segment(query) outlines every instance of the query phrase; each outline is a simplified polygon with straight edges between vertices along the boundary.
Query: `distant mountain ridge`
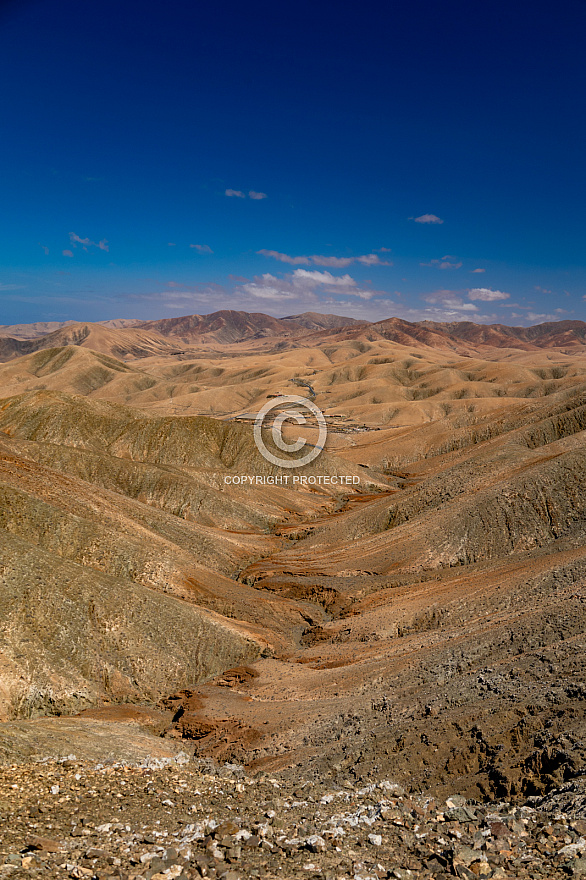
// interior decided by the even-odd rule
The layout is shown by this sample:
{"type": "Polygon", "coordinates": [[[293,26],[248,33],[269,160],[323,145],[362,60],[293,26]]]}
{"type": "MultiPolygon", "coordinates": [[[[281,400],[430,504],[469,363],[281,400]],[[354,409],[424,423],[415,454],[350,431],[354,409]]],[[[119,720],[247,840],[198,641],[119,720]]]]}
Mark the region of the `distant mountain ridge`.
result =
{"type": "Polygon", "coordinates": [[[329,314],[310,312],[278,318],[261,313],[231,310],[222,310],[206,315],[189,315],[149,321],[134,319],[114,319],[97,323],[87,322],[67,322],[48,332],[52,322],[39,322],[28,325],[11,325],[15,335],[9,335],[10,324],[0,328],[0,360],[4,361],[44,349],[77,345],[119,358],[141,358],[159,355],[188,355],[190,347],[223,347],[249,343],[269,348],[315,346],[329,342],[387,340],[403,345],[422,345],[466,355],[479,349],[498,348],[531,351],[542,349],[574,350],[586,347],[586,323],[578,320],[565,320],[524,327],[495,324],[485,325],[467,321],[445,323],[429,321],[411,322],[395,317],[373,322],[329,314]]]}
{"type": "Polygon", "coordinates": [[[212,341],[228,344],[239,342],[247,339],[286,335],[305,330],[319,330],[366,324],[370,322],[334,315],[309,312],[277,319],[263,313],[251,313],[244,311],[222,310],[208,315],[191,315],[144,322],[137,325],[146,330],[155,330],[163,335],[180,339],[184,342],[208,342],[212,341]]]}
{"type": "Polygon", "coordinates": [[[104,354],[108,354],[117,358],[134,357],[138,358],[154,355],[174,354],[177,349],[172,342],[154,331],[150,333],[142,330],[137,326],[111,327],[106,324],[84,323],[80,322],[68,324],[51,333],[34,338],[15,338],[7,336],[0,336],[0,360],[5,360],[42,350],[70,346],[82,346],[104,354]]]}
{"type": "Polygon", "coordinates": [[[222,310],[208,315],[192,315],[142,322],[140,328],[149,331],[155,331],[164,336],[178,339],[185,343],[194,342],[207,342],[212,341],[229,344],[260,336],[273,336],[291,332],[281,320],[262,313],[249,313],[244,311],[222,310]]]}
{"type": "MultiPolygon", "coordinates": [[[[0,325],[0,337],[10,337],[20,339],[32,339],[47,335],[72,324],[79,323],[72,320],[62,321],[64,322],[50,321],[46,322],[40,321],[28,324],[0,325]]],[[[123,328],[138,325],[142,323],[140,319],[130,319],[116,318],[98,322],[94,322],[102,326],[113,328],[123,328]]]]}

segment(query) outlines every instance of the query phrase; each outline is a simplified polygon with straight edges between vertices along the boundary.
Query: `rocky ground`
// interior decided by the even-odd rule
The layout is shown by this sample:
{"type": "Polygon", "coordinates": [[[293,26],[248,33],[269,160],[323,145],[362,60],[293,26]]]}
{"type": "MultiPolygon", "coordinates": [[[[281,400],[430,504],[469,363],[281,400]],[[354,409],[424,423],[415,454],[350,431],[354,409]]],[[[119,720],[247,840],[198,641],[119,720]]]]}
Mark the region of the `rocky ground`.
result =
{"type": "Polygon", "coordinates": [[[348,780],[339,785],[304,778],[303,769],[273,776],[260,772],[251,778],[242,766],[198,760],[180,752],[175,758],[149,758],[139,763],[79,761],[75,756],[4,766],[0,783],[0,879],[32,877],[113,878],[117,880],[194,880],[198,878],[320,878],[364,880],[422,878],[561,878],[586,876],[586,786],[582,778],[543,798],[533,797],[519,807],[506,802],[480,803],[455,794],[442,801],[426,796],[409,797],[399,784],[383,779],[358,787],[348,780]]]}
{"type": "Polygon", "coordinates": [[[347,336],[294,351],[210,353],[180,363],[165,356],[125,361],[75,343],[15,358],[0,368],[0,635],[0,876],[103,878],[282,877],[566,877],[586,873],[586,690],[583,673],[586,642],[586,359],[581,350],[461,351],[347,336]],[[275,476],[255,445],[250,425],[209,417],[253,411],[281,391],[310,389],[329,420],[371,427],[350,437],[332,431],[332,444],[303,474],[360,477],[358,489],[235,484],[234,476],[275,476]]]}

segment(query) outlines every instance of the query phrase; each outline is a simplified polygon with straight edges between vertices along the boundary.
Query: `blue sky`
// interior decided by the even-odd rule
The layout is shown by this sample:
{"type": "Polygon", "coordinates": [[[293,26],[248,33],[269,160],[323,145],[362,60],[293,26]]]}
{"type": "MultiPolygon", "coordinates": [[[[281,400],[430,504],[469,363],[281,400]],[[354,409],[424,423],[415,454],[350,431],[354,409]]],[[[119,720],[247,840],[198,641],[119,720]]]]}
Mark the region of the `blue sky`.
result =
{"type": "Polygon", "coordinates": [[[550,5],[523,2],[406,2],[338,4],[320,2],[136,2],[132,0],[17,0],[0,4],[0,68],[3,79],[0,201],[4,221],[0,253],[0,324],[45,320],[101,320],[114,317],[152,318],[233,308],[283,315],[309,310],[376,319],[397,315],[412,320],[469,320],[523,325],[566,318],[586,319],[585,54],[586,3],[576,0],[550,5]]]}

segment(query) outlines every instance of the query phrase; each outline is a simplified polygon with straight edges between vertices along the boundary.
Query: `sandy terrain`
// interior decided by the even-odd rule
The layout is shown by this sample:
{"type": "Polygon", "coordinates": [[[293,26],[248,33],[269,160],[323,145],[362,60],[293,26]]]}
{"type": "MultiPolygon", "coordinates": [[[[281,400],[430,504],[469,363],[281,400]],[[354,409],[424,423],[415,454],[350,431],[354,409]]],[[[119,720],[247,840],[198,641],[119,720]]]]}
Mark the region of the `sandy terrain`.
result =
{"type": "MultiPolygon", "coordinates": [[[[583,668],[585,638],[586,326],[576,322],[518,328],[390,322],[341,324],[331,316],[295,316],[279,320],[243,312],[141,324],[69,325],[35,336],[3,336],[0,369],[0,520],[1,556],[0,709],[4,758],[30,757],[36,724],[41,752],[47,716],[67,716],[67,740],[78,754],[90,753],[88,721],[114,733],[131,719],[140,729],[208,756],[272,773],[302,765],[307,778],[357,781],[385,773],[412,793],[520,800],[544,795],[584,773],[586,731],[583,668]],[[298,473],[339,479],[326,484],[284,485],[266,483],[281,472],[258,454],[251,431],[254,414],[279,393],[314,400],[330,428],[325,452],[298,473]],[[265,485],[242,485],[231,478],[248,474],[261,475],[265,485]]],[[[308,426],[306,440],[315,442],[316,428],[308,426]]],[[[300,433],[289,426],[288,441],[300,433]]]]}

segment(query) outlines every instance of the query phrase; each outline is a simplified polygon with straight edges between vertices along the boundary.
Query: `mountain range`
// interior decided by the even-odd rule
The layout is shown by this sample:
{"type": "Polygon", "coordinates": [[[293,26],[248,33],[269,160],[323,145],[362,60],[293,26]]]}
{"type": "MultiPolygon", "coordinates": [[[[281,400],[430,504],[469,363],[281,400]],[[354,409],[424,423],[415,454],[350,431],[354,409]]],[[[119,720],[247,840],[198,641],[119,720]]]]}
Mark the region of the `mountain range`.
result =
{"type": "Polygon", "coordinates": [[[0,326],[0,359],[6,360],[46,348],[68,345],[80,345],[123,357],[146,357],[158,352],[170,354],[185,347],[202,346],[231,346],[246,343],[270,347],[286,341],[287,346],[297,347],[311,342],[315,344],[322,340],[363,339],[370,341],[385,339],[406,345],[415,344],[467,353],[468,349],[489,348],[511,348],[529,351],[550,348],[573,350],[586,345],[586,322],[570,320],[544,323],[528,327],[514,327],[501,324],[478,324],[468,321],[445,323],[426,321],[412,323],[399,318],[391,318],[373,323],[340,316],[308,312],[278,319],[262,313],[223,310],[206,315],[192,315],[148,321],[133,319],[117,319],[96,323],[82,322],[21,324],[0,326]]]}
{"type": "MultiPolygon", "coordinates": [[[[586,323],[565,320],[531,327],[389,320],[372,323],[312,312],[278,319],[262,314],[226,311],[154,321],[125,320],[11,327],[0,339],[0,758],[13,763],[40,752],[47,717],[66,754],[114,756],[121,737],[155,746],[163,738],[201,757],[247,764],[249,773],[299,767],[338,786],[384,774],[410,791],[521,802],[575,783],[585,768],[586,717],[583,672],[586,649],[586,323]],[[329,431],[323,452],[308,465],[290,469],[269,463],[257,449],[252,424],[261,406],[292,395],[311,400],[323,413],[329,431]],[[302,476],[297,484],[275,478],[302,476]]],[[[318,442],[314,425],[285,424],[284,438],[318,442]]]]}

